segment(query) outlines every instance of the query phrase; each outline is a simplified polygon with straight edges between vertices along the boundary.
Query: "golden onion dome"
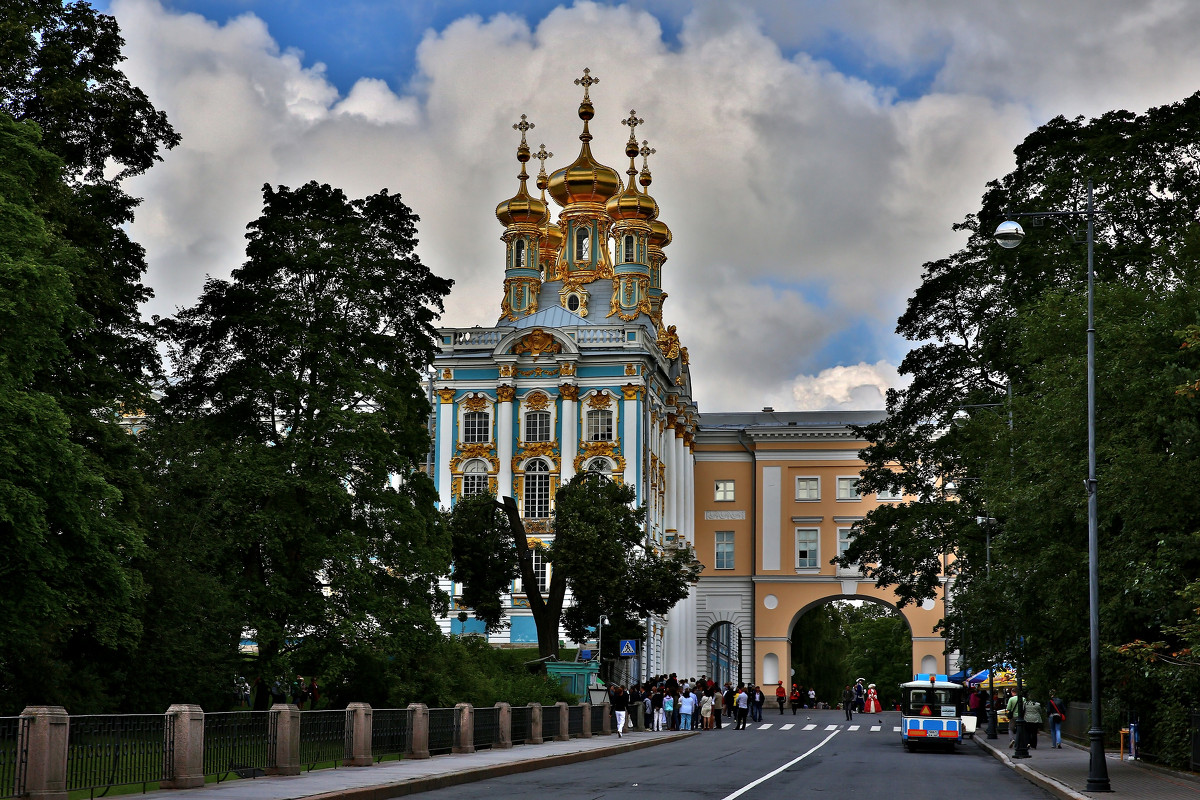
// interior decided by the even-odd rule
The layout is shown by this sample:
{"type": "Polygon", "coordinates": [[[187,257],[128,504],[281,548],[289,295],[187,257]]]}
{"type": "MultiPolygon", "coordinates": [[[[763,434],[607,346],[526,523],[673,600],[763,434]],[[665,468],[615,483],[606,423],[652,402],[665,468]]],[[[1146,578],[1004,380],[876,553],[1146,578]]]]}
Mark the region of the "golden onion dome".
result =
{"type": "Polygon", "coordinates": [[[541,192],[541,199],[546,208],[545,215],[540,223],[541,235],[539,254],[541,262],[545,265],[551,265],[557,257],[563,238],[563,233],[559,225],[551,219],[549,206],[545,201],[545,193],[549,183],[549,178],[545,169],[545,161],[554,155],[548,152],[543,143],[533,157],[539,159],[541,166],[536,181],[536,186],[541,192]]]}
{"type": "Polygon", "coordinates": [[[672,240],[672,233],[665,223],[656,219],[651,222],[651,234],[649,238],[649,246],[653,248],[662,248],[668,246],[672,240]]]}
{"type": "Polygon", "coordinates": [[[583,131],[579,137],[582,143],[580,154],[573,163],[552,173],[547,187],[554,201],[564,208],[577,203],[593,203],[604,204],[621,189],[622,183],[618,171],[599,163],[593,158],[590,148],[592,137],[587,124],[594,116],[594,108],[588,96],[588,88],[600,80],[590,76],[590,69],[584,69],[584,78],[576,79],[575,84],[584,86],[585,94],[577,112],[584,123],[583,131]]]}
{"type": "Polygon", "coordinates": [[[522,166],[518,177],[520,184],[517,194],[496,206],[496,215],[500,222],[507,227],[516,224],[529,224],[540,225],[549,212],[545,202],[529,195],[527,188],[528,173],[525,166],[531,156],[525,135],[526,131],[533,128],[534,124],[526,121],[526,115],[522,114],[520,123],[514,124],[513,128],[521,131],[521,140],[516,157],[522,166]]]}
{"type": "Polygon", "coordinates": [[[635,164],[635,158],[640,152],[634,134],[635,127],[644,121],[636,118],[636,112],[631,109],[630,117],[622,122],[631,127],[630,137],[626,144],[625,153],[630,162],[627,170],[628,180],[625,189],[619,194],[609,199],[606,204],[606,212],[615,220],[652,220],[658,213],[657,203],[649,195],[639,191],[634,181],[638,174],[635,164]]]}

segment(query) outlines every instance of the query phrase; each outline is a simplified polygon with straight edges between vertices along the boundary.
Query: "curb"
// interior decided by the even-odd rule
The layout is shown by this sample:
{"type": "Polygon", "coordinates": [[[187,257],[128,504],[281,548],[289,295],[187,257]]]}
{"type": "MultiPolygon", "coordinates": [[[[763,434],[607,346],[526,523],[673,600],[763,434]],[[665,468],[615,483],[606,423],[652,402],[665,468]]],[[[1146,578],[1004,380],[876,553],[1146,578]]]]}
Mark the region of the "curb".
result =
{"type": "Polygon", "coordinates": [[[475,768],[441,775],[416,778],[398,782],[380,785],[345,789],[332,792],[307,796],[304,800],[387,800],[428,791],[548,768],[593,760],[604,757],[643,749],[700,735],[698,730],[679,735],[637,742],[623,743],[604,748],[524,760],[506,764],[475,768]]]}
{"type": "Polygon", "coordinates": [[[1012,769],[1027,780],[1042,788],[1063,800],[1093,800],[1087,796],[1079,793],[1058,781],[1035,770],[1023,764],[1016,763],[1004,752],[980,739],[975,739],[978,746],[991,753],[998,761],[1012,769]]]}

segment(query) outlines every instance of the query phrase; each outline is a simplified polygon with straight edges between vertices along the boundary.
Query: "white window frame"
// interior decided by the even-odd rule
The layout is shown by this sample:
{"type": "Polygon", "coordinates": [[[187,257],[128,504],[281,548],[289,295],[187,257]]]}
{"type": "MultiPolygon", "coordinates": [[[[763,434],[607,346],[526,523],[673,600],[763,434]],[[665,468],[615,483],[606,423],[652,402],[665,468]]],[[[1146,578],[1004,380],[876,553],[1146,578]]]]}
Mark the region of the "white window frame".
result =
{"type": "Polygon", "coordinates": [[[553,440],[553,416],[550,411],[532,410],[524,413],[523,430],[523,441],[528,443],[541,442],[549,442],[553,440]],[[531,437],[531,420],[544,421],[544,429],[534,430],[532,433],[538,434],[539,438],[531,437]]]}
{"type": "Polygon", "coordinates": [[[836,480],[836,498],[838,502],[861,502],[862,497],[857,488],[860,477],[856,475],[854,476],[838,476],[836,480]],[[844,491],[844,487],[848,485],[853,487],[853,494],[844,491]]]}
{"type": "Polygon", "coordinates": [[[716,531],[714,535],[714,569],[723,570],[731,570],[735,568],[735,531],[716,531]]]}
{"type": "Polygon", "coordinates": [[[522,494],[523,516],[532,519],[542,519],[551,517],[551,499],[550,486],[551,482],[550,465],[542,459],[532,459],[525,467],[524,485],[522,494]],[[545,486],[535,486],[534,482],[535,476],[538,483],[545,486]]]}
{"type": "Polygon", "coordinates": [[[604,408],[588,410],[585,417],[586,433],[586,441],[591,442],[601,441],[608,442],[615,441],[615,415],[611,409],[604,408]],[[600,433],[607,433],[607,436],[599,436],[600,433]],[[600,421],[606,420],[606,425],[600,421]]]}
{"type": "MultiPolygon", "coordinates": [[[[530,550],[533,569],[539,590],[543,593],[547,592],[551,570],[550,565],[545,556],[545,552],[541,547],[531,545],[530,550]]],[[[512,590],[514,594],[525,594],[522,577],[518,576],[513,581],[513,586],[512,590]]]]}
{"type": "MultiPolygon", "coordinates": [[[[837,551],[839,559],[842,556],[856,535],[852,526],[839,526],[837,529],[837,551]]],[[[844,567],[838,566],[838,574],[849,576],[861,574],[861,570],[858,564],[854,564],[848,567],[844,567]]]]}
{"type": "Polygon", "coordinates": [[[820,528],[805,526],[796,526],[795,531],[794,547],[795,559],[795,567],[798,572],[817,572],[820,568],[820,528]],[[802,533],[807,543],[810,539],[814,546],[805,550],[811,554],[806,559],[806,563],[802,564],[800,556],[800,546],[802,533]]]}
{"type": "Polygon", "coordinates": [[[796,476],[795,481],[795,500],[798,502],[815,502],[821,500],[821,480],[819,476],[796,476]],[[816,485],[816,495],[813,497],[801,497],[800,492],[800,487],[802,482],[814,481],[816,485]]]}
{"type": "Polygon", "coordinates": [[[463,444],[478,443],[486,443],[491,441],[491,415],[490,410],[486,409],[481,411],[463,411],[461,436],[463,444]],[[478,417],[482,418],[482,425],[474,424],[468,426],[468,420],[474,420],[478,417]]]}
{"type": "Polygon", "coordinates": [[[898,502],[903,500],[903,490],[896,492],[892,492],[889,488],[876,493],[876,499],[880,502],[898,502]]]}
{"type": "Polygon", "coordinates": [[[736,488],[734,479],[716,479],[714,482],[714,502],[731,502],[735,501],[736,488]]]}
{"type": "Polygon", "coordinates": [[[473,459],[464,464],[462,478],[462,497],[465,498],[484,493],[489,490],[488,479],[488,472],[486,463],[479,459],[473,459]]]}

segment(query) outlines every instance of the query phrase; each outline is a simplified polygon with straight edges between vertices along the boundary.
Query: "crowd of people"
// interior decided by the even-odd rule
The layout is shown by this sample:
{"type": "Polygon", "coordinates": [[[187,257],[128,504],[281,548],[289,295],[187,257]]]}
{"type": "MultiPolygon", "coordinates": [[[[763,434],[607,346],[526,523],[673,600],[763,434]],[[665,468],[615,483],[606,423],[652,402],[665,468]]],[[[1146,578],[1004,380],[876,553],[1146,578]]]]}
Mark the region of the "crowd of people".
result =
{"type": "Polygon", "coordinates": [[[704,675],[697,678],[680,678],[674,673],[629,686],[611,685],[607,695],[617,719],[618,736],[623,736],[629,712],[639,705],[643,708],[647,728],[654,731],[703,730],[720,729],[731,723],[735,730],[745,729],[747,722],[762,722],[770,691],[782,716],[789,706],[794,716],[801,709],[830,708],[829,704],[818,700],[815,689],[793,684],[789,691],[780,680],[772,691],[759,685],[728,681],[720,684],[704,675]]]}
{"type": "Polygon", "coordinates": [[[1044,703],[1027,694],[1020,698],[1015,688],[1004,689],[990,697],[984,688],[971,688],[967,696],[968,712],[977,716],[977,730],[982,730],[987,723],[988,714],[994,707],[998,712],[1002,706],[1007,715],[1010,738],[1008,745],[1012,749],[1019,745],[1017,725],[1013,724],[1018,719],[1023,722],[1024,746],[1036,749],[1038,744],[1038,736],[1045,724],[1050,740],[1049,747],[1062,749],[1062,725],[1066,718],[1066,705],[1055,690],[1051,690],[1044,703]]]}

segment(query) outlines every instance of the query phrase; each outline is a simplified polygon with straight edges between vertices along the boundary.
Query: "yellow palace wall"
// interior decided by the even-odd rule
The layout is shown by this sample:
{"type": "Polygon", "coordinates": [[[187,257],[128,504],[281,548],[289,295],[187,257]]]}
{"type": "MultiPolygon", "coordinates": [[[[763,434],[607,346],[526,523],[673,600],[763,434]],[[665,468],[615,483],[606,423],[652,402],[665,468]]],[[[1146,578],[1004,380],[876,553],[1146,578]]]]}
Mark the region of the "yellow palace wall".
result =
{"type": "MultiPolygon", "coordinates": [[[[838,528],[847,529],[873,508],[888,501],[869,495],[856,499],[838,499],[838,478],[856,478],[863,465],[856,452],[864,445],[845,427],[830,423],[827,414],[817,416],[828,423],[821,427],[805,424],[805,412],[760,415],[727,415],[747,424],[734,439],[727,428],[705,435],[705,414],[695,446],[695,544],[697,557],[704,566],[698,590],[697,627],[700,660],[706,662],[706,639],[713,625],[729,620],[743,632],[742,678],[766,685],[790,676],[790,630],[807,610],[831,600],[870,600],[896,608],[892,591],[878,588],[856,571],[843,570],[829,563],[838,553],[838,528]],[[798,565],[796,528],[818,531],[815,566],[798,565]],[[716,533],[733,532],[733,568],[716,569],[716,533]],[[797,499],[797,478],[818,479],[819,499],[797,499]],[[718,499],[717,481],[733,481],[732,499],[718,499]]],[[[949,672],[944,640],[933,631],[944,612],[942,595],[934,601],[900,610],[912,631],[912,671],[949,672]]],[[[708,663],[700,663],[697,670],[704,674],[708,663]]]]}

